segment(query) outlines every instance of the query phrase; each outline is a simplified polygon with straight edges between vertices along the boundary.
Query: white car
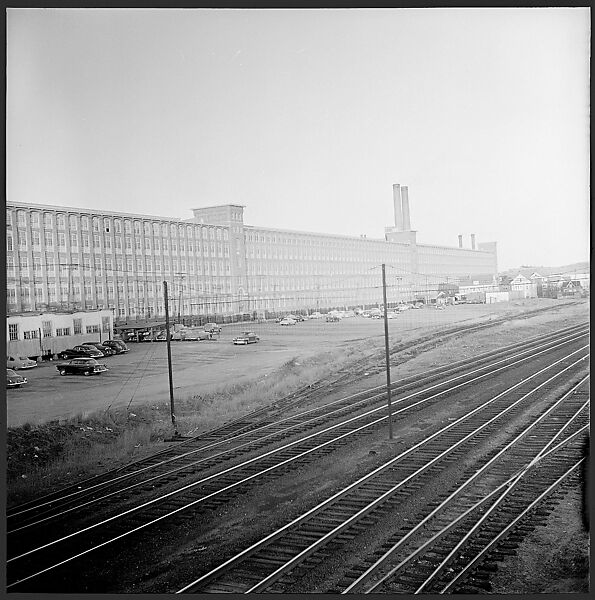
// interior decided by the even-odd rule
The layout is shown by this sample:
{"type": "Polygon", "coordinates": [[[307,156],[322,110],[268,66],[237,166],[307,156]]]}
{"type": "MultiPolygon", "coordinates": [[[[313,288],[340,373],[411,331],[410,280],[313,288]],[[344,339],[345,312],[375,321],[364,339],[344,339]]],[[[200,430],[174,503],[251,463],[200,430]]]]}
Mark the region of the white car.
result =
{"type": "Polygon", "coordinates": [[[281,320],[279,324],[285,326],[294,325],[296,324],[296,320],[289,318],[285,318],[281,320]]]}
{"type": "Polygon", "coordinates": [[[7,356],[7,368],[15,370],[22,369],[26,369],[30,368],[37,367],[37,362],[26,357],[22,356],[7,356]]]}

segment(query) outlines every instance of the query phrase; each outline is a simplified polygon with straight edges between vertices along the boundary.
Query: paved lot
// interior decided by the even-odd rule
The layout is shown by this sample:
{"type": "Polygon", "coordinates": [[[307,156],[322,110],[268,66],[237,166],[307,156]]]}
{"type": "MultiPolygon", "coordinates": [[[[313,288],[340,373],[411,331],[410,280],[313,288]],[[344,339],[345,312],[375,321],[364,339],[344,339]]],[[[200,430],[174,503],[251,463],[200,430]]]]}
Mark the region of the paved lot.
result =
{"type": "MultiPolygon", "coordinates": [[[[384,321],[354,317],[335,323],[327,323],[322,320],[311,320],[287,327],[272,323],[225,326],[218,341],[172,342],[172,358],[175,399],[209,391],[227,383],[262,377],[294,357],[304,357],[366,339],[377,342],[379,349],[383,348],[384,321]],[[230,340],[244,329],[251,329],[261,337],[260,343],[235,347],[230,340]]],[[[127,354],[108,357],[99,360],[105,363],[110,371],[93,377],[71,376],[59,376],[55,362],[43,363],[39,367],[22,372],[30,382],[21,389],[7,390],[7,423],[9,427],[28,423],[38,423],[107,408],[147,403],[169,402],[166,344],[162,342],[129,344],[131,351],[127,354]]],[[[405,331],[410,335],[438,325],[459,322],[501,312],[504,306],[462,305],[439,311],[433,309],[411,310],[388,322],[391,342],[396,342],[405,331]]]]}

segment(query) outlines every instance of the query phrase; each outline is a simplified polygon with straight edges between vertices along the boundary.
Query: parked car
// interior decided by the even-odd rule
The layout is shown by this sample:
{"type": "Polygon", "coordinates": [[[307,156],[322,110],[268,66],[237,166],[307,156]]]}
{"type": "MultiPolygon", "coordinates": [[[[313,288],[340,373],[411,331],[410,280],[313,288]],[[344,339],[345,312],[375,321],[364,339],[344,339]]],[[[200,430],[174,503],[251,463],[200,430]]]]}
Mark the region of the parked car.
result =
{"type": "Polygon", "coordinates": [[[15,370],[22,369],[26,369],[30,368],[37,367],[37,362],[27,357],[21,356],[7,356],[7,368],[15,370]]]}
{"type": "Polygon", "coordinates": [[[388,312],[387,313],[387,319],[393,319],[398,317],[398,312],[392,311],[388,312]]]}
{"type": "Polygon", "coordinates": [[[214,323],[208,323],[204,326],[204,330],[211,333],[220,333],[222,329],[218,324],[214,323]]]}
{"type": "Polygon", "coordinates": [[[336,315],[327,315],[326,320],[326,322],[338,322],[342,319],[338,316],[336,315]]]}
{"type": "Polygon", "coordinates": [[[253,332],[244,332],[238,336],[233,339],[233,343],[237,345],[246,345],[251,343],[255,343],[259,341],[259,337],[253,332]]]}
{"type": "Polygon", "coordinates": [[[323,318],[323,315],[319,312],[314,312],[308,317],[311,319],[319,319],[323,318]]]}
{"type": "Polygon", "coordinates": [[[188,341],[209,340],[213,339],[214,333],[212,332],[197,328],[186,328],[179,331],[179,339],[183,341],[188,341]]]}
{"type": "Polygon", "coordinates": [[[95,348],[101,352],[105,356],[110,356],[116,354],[115,350],[99,342],[83,342],[82,346],[93,348],[95,348]]]}
{"type": "Polygon", "coordinates": [[[6,387],[9,388],[19,388],[26,384],[27,384],[27,379],[18,374],[12,369],[7,368],[7,372],[6,387]]]}
{"type": "Polygon", "coordinates": [[[60,374],[60,375],[64,376],[68,374],[81,374],[87,376],[101,373],[107,371],[107,367],[103,364],[98,363],[94,358],[75,358],[66,363],[58,364],[56,367],[60,374]]]}
{"type": "Polygon", "coordinates": [[[84,358],[96,358],[103,357],[103,355],[100,351],[95,348],[90,347],[81,345],[78,345],[71,349],[67,349],[59,353],[58,357],[63,360],[67,359],[83,357],[84,358]]]}
{"type": "Polygon", "coordinates": [[[284,318],[278,323],[283,326],[295,325],[296,323],[296,321],[294,319],[290,318],[284,318]]]}
{"type": "Polygon", "coordinates": [[[122,340],[104,340],[103,345],[107,346],[115,350],[116,354],[129,352],[129,349],[126,345],[122,340]]]}

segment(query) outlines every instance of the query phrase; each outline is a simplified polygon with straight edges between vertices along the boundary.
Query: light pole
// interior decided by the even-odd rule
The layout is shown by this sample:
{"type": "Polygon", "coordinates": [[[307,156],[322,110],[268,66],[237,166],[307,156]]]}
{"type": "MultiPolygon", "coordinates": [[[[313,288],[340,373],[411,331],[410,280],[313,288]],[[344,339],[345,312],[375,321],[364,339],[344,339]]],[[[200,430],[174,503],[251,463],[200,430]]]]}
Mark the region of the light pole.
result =
{"type": "Polygon", "coordinates": [[[382,280],[383,292],[384,314],[385,351],[386,361],[387,394],[388,404],[388,415],[389,435],[389,439],[393,440],[392,421],[391,396],[390,363],[389,350],[388,328],[387,307],[386,283],[385,266],[383,262],[382,267],[382,280]]]}

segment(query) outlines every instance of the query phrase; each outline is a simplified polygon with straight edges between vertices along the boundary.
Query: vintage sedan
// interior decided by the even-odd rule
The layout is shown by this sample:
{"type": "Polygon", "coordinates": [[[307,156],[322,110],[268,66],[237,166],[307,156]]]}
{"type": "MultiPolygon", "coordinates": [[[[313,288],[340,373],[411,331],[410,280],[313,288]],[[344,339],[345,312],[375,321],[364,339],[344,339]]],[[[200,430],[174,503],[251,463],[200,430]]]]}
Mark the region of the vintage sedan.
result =
{"type": "Polygon", "coordinates": [[[244,332],[238,336],[233,339],[233,344],[240,345],[246,345],[252,343],[256,343],[259,341],[259,337],[253,332],[244,332]]]}
{"type": "Polygon", "coordinates": [[[295,325],[296,323],[296,321],[294,319],[286,317],[279,322],[280,325],[285,326],[295,325]]]}
{"type": "Polygon", "coordinates": [[[81,357],[86,358],[99,358],[104,356],[100,351],[95,348],[90,347],[81,345],[78,345],[71,349],[67,349],[62,351],[58,354],[59,358],[64,360],[73,358],[77,358],[81,357]]]}
{"type": "Polygon", "coordinates": [[[6,386],[8,388],[19,388],[26,384],[27,384],[27,379],[18,374],[12,369],[7,369],[7,373],[6,386]]]}
{"type": "Polygon", "coordinates": [[[105,356],[110,356],[116,354],[116,351],[110,347],[102,343],[98,342],[85,342],[80,345],[86,347],[95,348],[101,352],[105,356]]]}
{"type": "Polygon", "coordinates": [[[27,357],[21,356],[7,356],[7,368],[15,370],[21,369],[25,369],[37,367],[37,362],[27,357]]]}
{"type": "Polygon", "coordinates": [[[59,364],[56,367],[60,375],[64,376],[70,374],[81,374],[85,376],[93,375],[107,371],[107,367],[103,364],[98,363],[94,358],[74,358],[68,362],[59,364]]]}
{"type": "Polygon", "coordinates": [[[102,344],[111,348],[118,354],[123,353],[129,352],[129,348],[126,345],[122,340],[103,340],[102,344]]]}

